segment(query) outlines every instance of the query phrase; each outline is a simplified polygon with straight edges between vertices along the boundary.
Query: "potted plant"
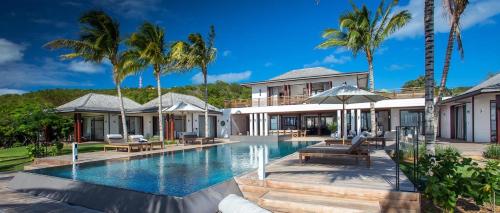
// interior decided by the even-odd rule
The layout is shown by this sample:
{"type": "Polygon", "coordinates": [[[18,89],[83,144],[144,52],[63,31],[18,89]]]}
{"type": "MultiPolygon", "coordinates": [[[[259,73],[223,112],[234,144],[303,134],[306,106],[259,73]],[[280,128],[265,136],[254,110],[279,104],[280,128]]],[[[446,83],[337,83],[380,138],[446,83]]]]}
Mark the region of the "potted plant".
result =
{"type": "Polygon", "coordinates": [[[327,125],[328,129],[331,131],[331,137],[333,138],[337,138],[338,135],[337,130],[337,122],[333,122],[327,125]]]}

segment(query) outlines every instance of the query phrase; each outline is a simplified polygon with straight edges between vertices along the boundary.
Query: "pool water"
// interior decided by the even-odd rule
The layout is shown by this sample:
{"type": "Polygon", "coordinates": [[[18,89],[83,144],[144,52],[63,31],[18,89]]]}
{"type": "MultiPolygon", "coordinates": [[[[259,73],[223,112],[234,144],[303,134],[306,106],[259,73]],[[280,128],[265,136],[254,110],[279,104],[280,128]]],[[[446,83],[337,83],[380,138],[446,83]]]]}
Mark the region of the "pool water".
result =
{"type": "Polygon", "coordinates": [[[161,153],[130,159],[119,159],[84,163],[73,166],[72,165],[34,170],[32,172],[36,173],[81,181],[150,193],[181,197],[222,182],[256,168],[256,165],[250,157],[250,145],[268,145],[269,161],[275,160],[290,154],[301,148],[311,145],[317,142],[259,142],[245,143],[241,142],[214,146],[201,149],[192,149],[161,153]]]}

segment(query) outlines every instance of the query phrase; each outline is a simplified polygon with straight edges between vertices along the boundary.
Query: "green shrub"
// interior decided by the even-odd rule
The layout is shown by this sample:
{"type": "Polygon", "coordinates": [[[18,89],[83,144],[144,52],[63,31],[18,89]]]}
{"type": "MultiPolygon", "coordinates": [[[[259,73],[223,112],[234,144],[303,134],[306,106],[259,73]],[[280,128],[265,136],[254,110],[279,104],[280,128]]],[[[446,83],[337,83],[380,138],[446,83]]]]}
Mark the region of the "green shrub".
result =
{"type": "Polygon", "coordinates": [[[435,154],[437,155],[448,152],[453,153],[459,154],[460,156],[460,151],[456,148],[452,146],[444,145],[437,145],[435,148],[435,154]]]}
{"type": "Polygon", "coordinates": [[[420,171],[423,176],[424,184],[423,189],[424,195],[431,200],[438,206],[444,209],[444,211],[449,212],[455,208],[458,197],[461,195],[467,194],[470,189],[470,178],[463,177],[462,168],[477,167],[477,163],[473,163],[470,158],[462,158],[459,153],[452,149],[443,149],[441,152],[437,152],[435,156],[425,155],[420,162],[420,171]]]}
{"type": "Polygon", "coordinates": [[[486,202],[494,203],[495,192],[498,195],[500,191],[500,161],[491,160],[487,162],[487,163],[484,169],[479,167],[471,167],[467,169],[472,172],[470,180],[470,184],[465,186],[469,188],[464,195],[468,197],[472,197],[476,203],[476,204],[481,205],[486,202]]]}
{"type": "Polygon", "coordinates": [[[63,149],[64,145],[63,143],[58,141],[58,142],[55,143],[55,145],[57,149],[57,150],[61,151],[63,149]]]}
{"type": "Polygon", "coordinates": [[[483,156],[486,158],[495,159],[499,160],[500,158],[500,145],[492,144],[493,145],[489,145],[483,153],[483,156]]]}
{"type": "Polygon", "coordinates": [[[41,154],[41,153],[40,149],[37,149],[34,144],[29,144],[26,148],[28,153],[28,157],[32,160],[35,160],[33,159],[41,154]]]}

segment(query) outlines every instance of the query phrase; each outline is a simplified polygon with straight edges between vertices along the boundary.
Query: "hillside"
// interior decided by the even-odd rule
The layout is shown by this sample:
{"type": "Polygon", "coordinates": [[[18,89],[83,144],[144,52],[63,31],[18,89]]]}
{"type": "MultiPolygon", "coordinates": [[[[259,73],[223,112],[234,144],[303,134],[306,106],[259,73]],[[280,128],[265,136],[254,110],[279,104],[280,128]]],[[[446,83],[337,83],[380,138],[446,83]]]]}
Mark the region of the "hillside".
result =
{"type": "MultiPolygon", "coordinates": [[[[6,95],[0,96],[0,112],[4,112],[9,111],[21,105],[32,103],[54,107],[61,105],[88,93],[94,93],[116,95],[116,89],[50,89],[48,90],[42,90],[19,95],[6,95]]],[[[218,82],[208,85],[209,99],[209,103],[220,108],[222,108],[226,99],[251,98],[251,90],[234,83],[230,84],[223,82],[218,82]]],[[[122,88],[123,95],[141,104],[151,100],[157,97],[157,92],[156,88],[151,86],[140,89],[136,88],[122,88]]],[[[203,85],[195,85],[193,86],[187,86],[168,88],[162,89],[162,93],[173,92],[190,95],[203,99],[203,95],[204,89],[203,85]]]]}

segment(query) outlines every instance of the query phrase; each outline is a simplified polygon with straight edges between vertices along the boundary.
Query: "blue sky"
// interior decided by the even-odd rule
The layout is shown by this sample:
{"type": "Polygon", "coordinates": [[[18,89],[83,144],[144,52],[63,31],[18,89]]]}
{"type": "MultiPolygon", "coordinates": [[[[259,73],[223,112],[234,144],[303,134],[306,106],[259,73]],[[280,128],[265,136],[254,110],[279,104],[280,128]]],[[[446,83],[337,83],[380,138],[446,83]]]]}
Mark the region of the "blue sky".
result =
{"type": "MultiPolygon", "coordinates": [[[[322,40],[321,33],[326,27],[338,28],[338,16],[351,8],[347,1],[334,1],[298,0],[294,1],[280,0],[243,0],[239,1],[227,0],[206,1],[202,0],[169,1],[151,0],[99,0],[79,1],[18,0],[2,2],[0,19],[0,94],[15,93],[51,88],[113,88],[110,66],[105,64],[90,64],[80,60],[62,61],[57,57],[65,51],[50,51],[41,47],[44,43],[57,38],[78,38],[78,16],[90,9],[102,9],[120,21],[122,36],[128,36],[142,23],[147,20],[160,25],[166,29],[168,41],[185,39],[189,33],[198,32],[206,35],[211,24],[215,25],[216,35],[217,59],[209,68],[209,81],[222,80],[232,82],[243,82],[265,80],[290,70],[314,66],[323,66],[344,72],[367,70],[367,66],[363,54],[355,57],[343,49],[314,49],[322,40]]],[[[485,79],[487,73],[500,71],[500,61],[498,57],[500,27],[500,0],[471,0],[462,20],[463,40],[465,52],[465,60],[460,60],[459,55],[454,51],[448,86],[468,86],[476,84],[485,79]]],[[[377,89],[398,89],[404,82],[424,73],[423,0],[401,0],[396,10],[407,9],[412,13],[413,19],[410,24],[387,40],[375,55],[375,83],[377,89]]],[[[440,78],[448,30],[447,22],[443,15],[441,3],[436,0],[436,80],[440,78]]],[[[194,70],[186,73],[167,75],[162,78],[162,87],[169,87],[200,83],[199,70],[194,70]]],[[[143,71],[143,85],[156,85],[150,69],[143,71]]],[[[139,76],[130,76],[122,83],[126,87],[138,87],[139,76]]],[[[366,3],[372,9],[379,1],[355,0],[356,4],[366,3]]]]}

